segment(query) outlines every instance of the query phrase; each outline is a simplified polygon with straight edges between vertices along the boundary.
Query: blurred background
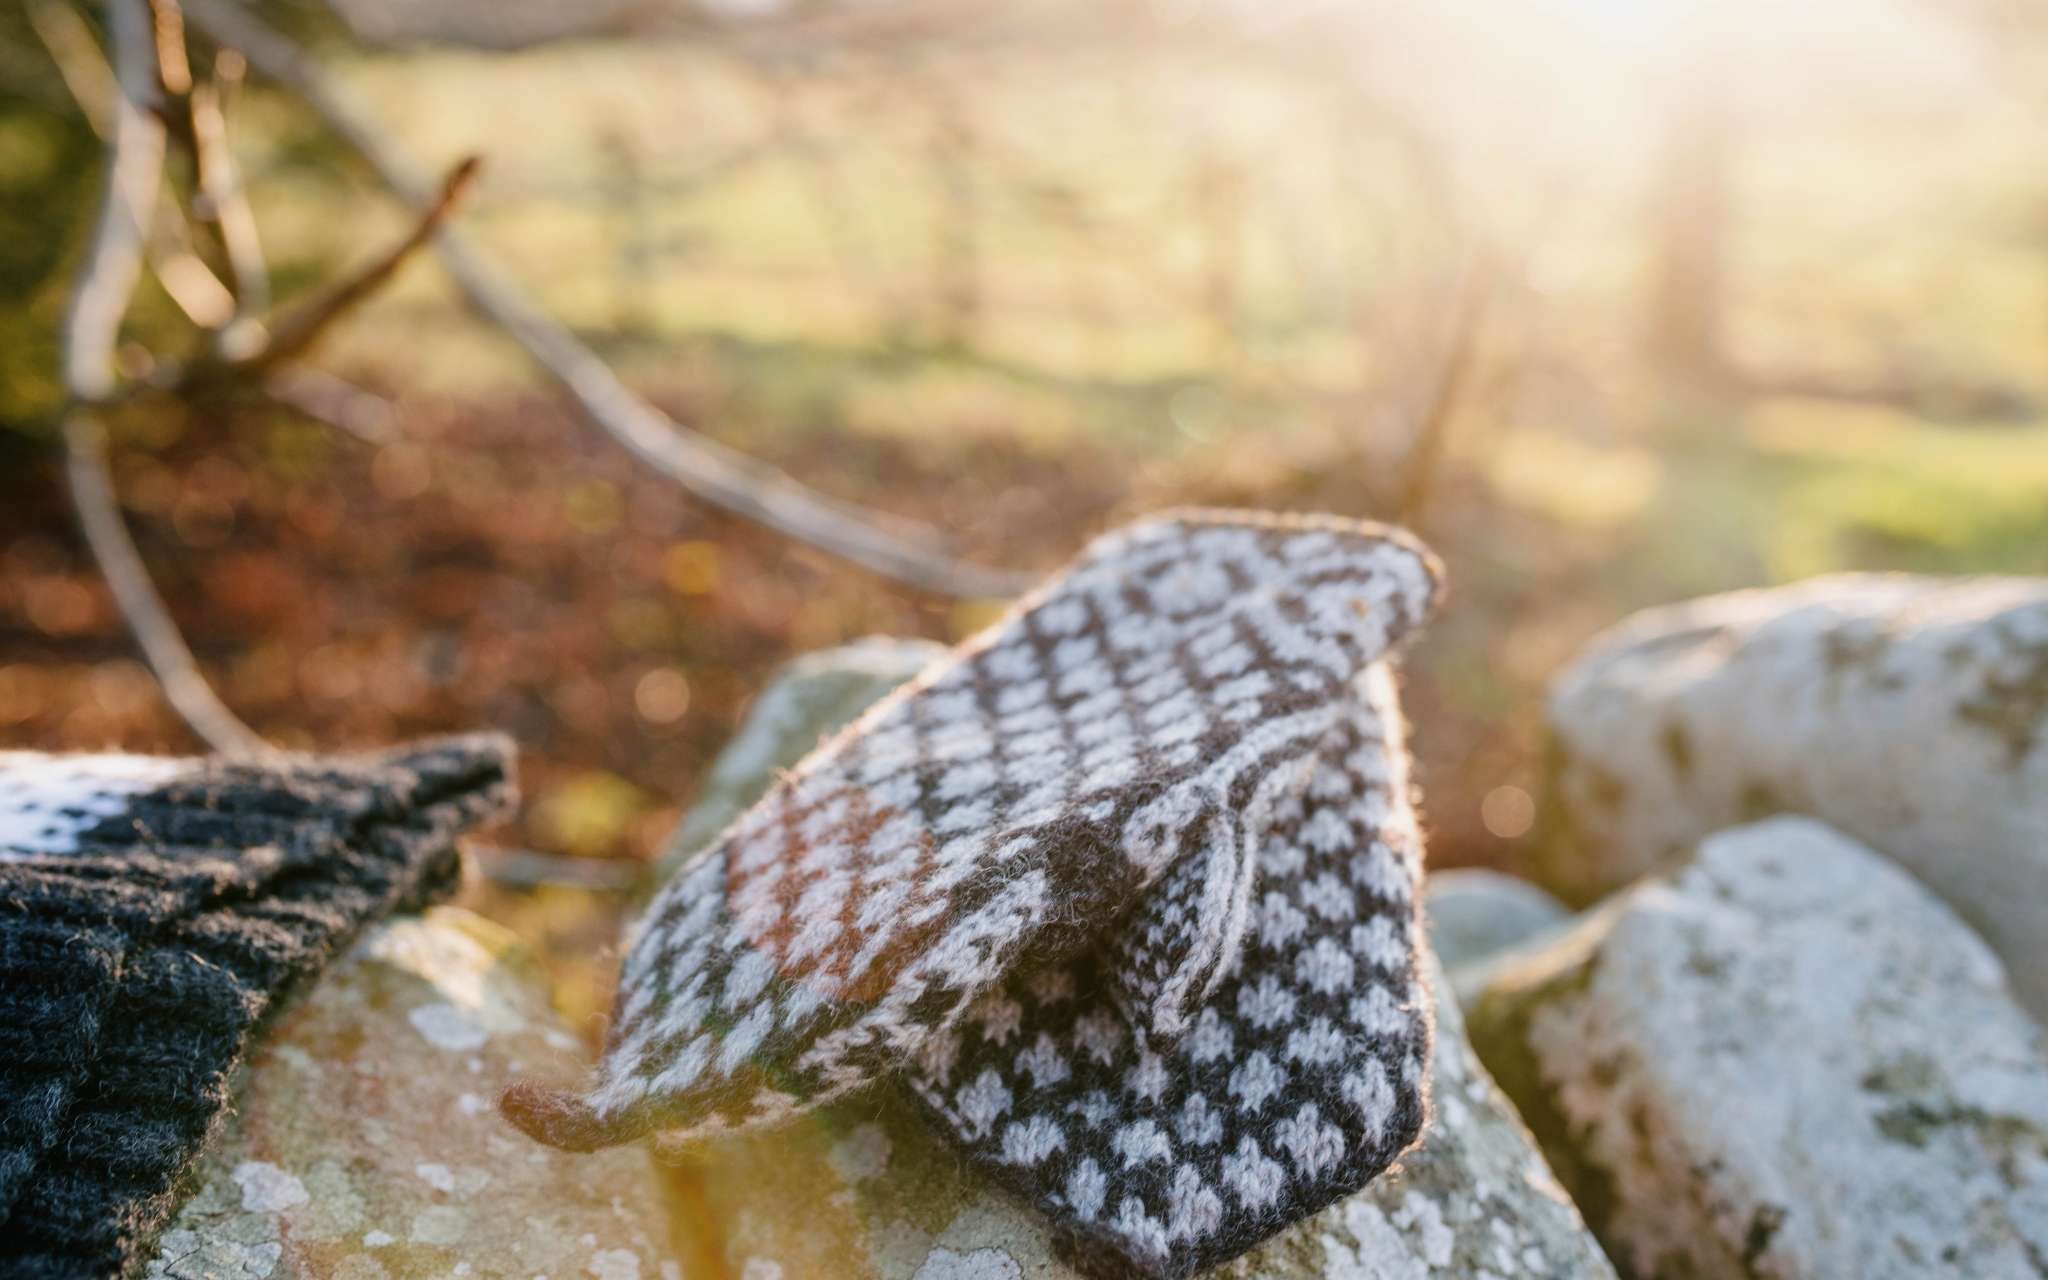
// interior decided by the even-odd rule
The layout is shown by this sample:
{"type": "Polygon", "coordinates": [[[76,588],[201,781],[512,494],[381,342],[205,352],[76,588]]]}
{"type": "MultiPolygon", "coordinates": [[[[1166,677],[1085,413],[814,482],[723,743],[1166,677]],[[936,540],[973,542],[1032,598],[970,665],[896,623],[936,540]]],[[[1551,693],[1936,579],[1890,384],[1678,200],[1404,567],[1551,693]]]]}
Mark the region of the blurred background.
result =
{"type": "MultiPolygon", "coordinates": [[[[327,750],[487,725],[519,737],[529,802],[500,844],[614,867],[651,857],[769,672],[795,654],[872,633],[961,638],[1001,608],[987,583],[904,583],[724,509],[632,454],[463,292],[437,253],[391,251],[446,221],[478,260],[672,422],[877,516],[877,527],[979,565],[1042,573],[1107,524],[1174,502],[1321,510],[1407,521],[1445,556],[1455,594],[1408,667],[1434,865],[1517,866],[1538,813],[1544,680],[1593,632],[1648,603],[1842,569],[2048,572],[2048,11],[2020,0],[1448,0],[1427,6],[1366,0],[581,0],[298,0],[249,6],[186,4],[186,69],[143,67],[169,103],[166,182],[141,220],[142,260],[97,417],[118,509],[200,671],[232,712],[274,743],[327,750]],[[425,174],[483,158],[461,201],[422,220],[363,157],[363,139],[425,174]],[[296,75],[218,33],[223,12],[305,51],[296,75]],[[303,352],[249,361],[249,333],[289,333],[294,304],[318,321],[303,352]]],[[[0,15],[0,745],[201,750],[145,665],[74,518],[64,463],[66,302],[88,257],[117,108],[110,9],[31,0],[0,15]]],[[[568,956],[607,940],[615,909],[560,886],[487,890],[487,908],[568,956]]],[[[563,980],[572,1015],[602,998],[563,980]]]]}

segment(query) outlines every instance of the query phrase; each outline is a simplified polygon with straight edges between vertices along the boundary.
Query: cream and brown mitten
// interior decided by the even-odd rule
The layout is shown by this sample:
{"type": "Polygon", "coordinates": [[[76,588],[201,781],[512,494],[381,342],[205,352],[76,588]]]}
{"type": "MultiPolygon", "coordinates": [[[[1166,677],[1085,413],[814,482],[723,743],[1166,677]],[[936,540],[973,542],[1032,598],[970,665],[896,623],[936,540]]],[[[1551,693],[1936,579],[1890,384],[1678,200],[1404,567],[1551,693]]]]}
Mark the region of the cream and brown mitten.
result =
{"type": "Polygon", "coordinates": [[[623,968],[612,1031],[593,1086],[582,1094],[522,1083],[502,1103],[514,1123],[555,1146],[586,1150],[660,1131],[687,1136],[774,1120],[885,1078],[901,1081],[963,1154],[1030,1198],[1076,1251],[1131,1275],[1175,1277],[1227,1258],[1365,1183],[1414,1139],[1422,1122],[1430,1020],[1414,966],[1418,847],[1389,658],[1431,611],[1439,578],[1433,557],[1399,530],[1341,520],[1188,511],[1151,519],[1098,539],[1063,573],[813,753],[661,892],[637,927],[623,968]]]}

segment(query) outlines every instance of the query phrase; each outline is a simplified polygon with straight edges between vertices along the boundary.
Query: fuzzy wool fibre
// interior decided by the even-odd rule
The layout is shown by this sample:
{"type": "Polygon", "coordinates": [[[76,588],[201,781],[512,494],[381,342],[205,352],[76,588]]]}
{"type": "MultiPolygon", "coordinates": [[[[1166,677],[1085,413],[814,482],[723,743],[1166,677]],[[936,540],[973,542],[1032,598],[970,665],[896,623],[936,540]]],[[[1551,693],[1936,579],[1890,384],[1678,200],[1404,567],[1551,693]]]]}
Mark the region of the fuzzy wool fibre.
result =
{"type": "Polygon", "coordinates": [[[253,1032],[284,994],[316,973],[363,925],[388,912],[422,905],[453,886],[459,871],[455,839],[460,830],[504,810],[511,800],[511,747],[499,737],[439,740],[374,756],[241,762],[0,752],[0,1274],[52,1280],[92,1280],[134,1272],[185,1191],[181,1181],[229,1102],[232,1078],[253,1032]]]}
{"type": "Polygon", "coordinates": [[[1420,852],[1390,658],[1433,608],[1439,576],[1433,556],[1399,530],[1336,519],[1184,511],[1098,538],[1065,572],[813,753],[660,893],[630,939],[607,1049],[587,1093],[516,1084],[502,1102],[508,1117],[541,1140],[580,1151],[660,1132],[674,1142],[776,1120],[886,1078],[900,1082],[963,1156],[1036,1205],[1076,1263],[1105,1274],[1176,1278],[1225,1260],[1363,1185],[1416,1139],[1423,1121],[1431,1021],[1414,960],[1420,852]]]}

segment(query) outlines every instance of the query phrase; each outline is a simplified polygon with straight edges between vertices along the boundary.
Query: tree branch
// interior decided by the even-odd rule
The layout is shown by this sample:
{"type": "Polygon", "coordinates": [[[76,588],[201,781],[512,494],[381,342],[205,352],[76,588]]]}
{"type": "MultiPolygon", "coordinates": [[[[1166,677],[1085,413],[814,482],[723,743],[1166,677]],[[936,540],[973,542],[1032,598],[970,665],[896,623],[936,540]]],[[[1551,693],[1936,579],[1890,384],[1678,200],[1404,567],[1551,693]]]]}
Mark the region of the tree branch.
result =
{"type": "Polygon", "coordinates": [[[392,403],[381,396],[311,366],[300,365],[278,369],[262,382],[259,394],[264,399],[373,445],[388,443],[395,438],[397,411],[392,403]]]}
{"type": "Polygon", "coordinates": [[[109,26],[118,91],[114,96],[104,174],[105,192],[66,310],[63,379],[68,394],[77,401],[94,402],[105,398],[115,389],[113,358],[121,322],[141,270],[146,229],[161,181],[166,132],[154,108],[159,99],[149,41],[149,21],[138,0],[109,0],[109,26]]]}
{"type": "MultiPolygon", "coordinates": [[[[1001,597],[1021,592],[1030,580],[1025,576],[964,563],[930,546],[928,540],[902,531],[902,522],[819,494],[773,468],[681,426],[626,387],[607,365],[489,264],[454,228],[442,227],[432,241],[445,266],[476,310],[505,330],[575,400],[587,418],[648,465],[706,501],[909,585],[955,597],[1001,597]]],[[[334,90],[298,47],[233,0],[187,0],[188,17],[219,43],[238,49],[256,70],[290,89],[321,117],[394,193],[418,208],[428,203],[429,191],[371,121],[334,90]]]]}
{"type": "Polygon", "coordinates": [[[215,59],[214,80],[194,85],[188,97],[190,134],[198,192],[204,201],[203,216],[212,224],[219,239],[239,319],[262,314],[270,305],[269,273],[257,231],[257,225],[229,145],[223,103],[229,82],[239,74],[227,69],[240,66],[240,56],[224,50],[215,59]]]}
{"type": "Polygon", "coordinates": [[[72,402],[64,427],[69,487],[85,538],[134,637],[175,711],[215,750],[239,755],[266,751],[266,745],[221,703],[205,680],[151,580],[121,517],[105,455],[105,432],[91,409],[114,391],[113,357],[120,325],[142,265],[145,220],[154,206],[161,183],[165,133],[154,107],[158,99],[151,16],[140,0],[108,0],[108,24],[116,83],[106,165],[106,187],[96,225],[79,270],[62,330],[65,387],[72,402]]]}
{"type": "Polygon", "coordinates": [[[233,755],[263,754],[271,749],[222,703],[205,679],[153,583],[121,516],[106,457],[104,430],[88,410],[79,407],[67,419],[64,429],[69,489],[87,542],[126,622],[172,707],[192,730],[216,752],[233,755]]]}
{"type": "MultiPolygon", "coordinates": [[[[84,20],[75,10],[54,0],[36,0],[29,9],[30,22],[93,133],[105,143],[113,134],[116,88],[113,74],[84,20]]],[[[150,211],[145,253],[149,265],[173,303],[200,329],[217,330],[230,323],[237,311],[236,296],[193,250],[175,201],[166,200],[150,211]]]]}
{"type": "Polygon", "coordinates": [[[258,374],[305,353],[332,326],[388,282],[404,262],[432,238],[471,187],[482,162],[476,155],[460,160],[444,179],[439,191],[419,214],[413,228],[401,241],[318,298],[281,319],[272,328],[270,339],[253,355],[230,363],[229,368],[240,374],[258,374]]]}
{"type": "Polygon", "coordinates": [[[67,89],[80,108],[93,132],[102,139],[110,138],[114,128],[116,88],[112,72],[101,55],[88,25],[75,9],[56,0],[33,0],[26,11],[33,29],[55,65],[67,89]]]}

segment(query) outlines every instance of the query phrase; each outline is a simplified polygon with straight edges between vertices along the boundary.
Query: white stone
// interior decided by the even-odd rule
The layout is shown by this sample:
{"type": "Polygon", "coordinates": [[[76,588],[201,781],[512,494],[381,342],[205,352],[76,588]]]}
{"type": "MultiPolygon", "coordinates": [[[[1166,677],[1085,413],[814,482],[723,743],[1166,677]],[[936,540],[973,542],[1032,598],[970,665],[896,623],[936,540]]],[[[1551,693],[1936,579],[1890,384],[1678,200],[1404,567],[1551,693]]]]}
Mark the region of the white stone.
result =
{"type": "Polygon", "coordinates": [[[1577,902],[1619,887],[1722,827],[1786,811],[1814,816],[1897,861],[1949,902],[2002,955],[2023,1002],[2048,1017],[2048,579],[1943,580],[1893,575],[1843,575],[1773,590],[1724,595],[1637,615],[1605,635],[1556,682],[1548,711],[1560,765],[1546,801],[1554,806],[1538,878],[1577,902]]]}
{"type": "Polygon", "coordinates": [[[409,1011],[408,1020],[417,1032],[436,1047],[453,1052],[465,1052],[482,1047],[489,1040],[489,1032],[463,1008],[445,1001],[433,1001],[409,1011]]]}
{"type": "Polygon", "coordinates": [[[234,1168],[231,1177],[241,1191],[240,1201],[243,1209],[252,1212],[273,1212],[307,1203],[310,1197],[301,1180],[275,1165],[264,1161],[243,1161],[234,1168]]]}
{"type": "Polygon", "coordinates": [[[829,1157],[834,1168],[841,1178],[851,1184],[866,1181],[882,1174],[889,1164],[890,1142],[884,1130],[877,1124],[859,1125],[845,1140],[832,1147],[829,1157]]]}
{"type": "Polygon", "coordinates": [[[1489,987],[1468,1010],[1477,1045],[1537,1133],[1622,1271],[1643,1276],[1907,1279],[1936,1275],[2039,1280],[2048,1250],[2048,1052],[2041,1030],[2011,996],[1996,958],[1950,909],[1888,861],[1814,820],[1784,817],[1714,835],[1672,879],[1647,882],[1603,907],[1564,937],[1496,964],[1489,987]]]}
{"type": "Polygon", "coordinates": [[[447,1165],[437,1162],[421,1162],[416,1165],[415,1172],[424,1181],[436,1190],[444,1192],[453,1192],[455,1184],[453,1173],[447,1165]]]}
{"type": "Polygon", "coordinates": [[[1569,911],[1555,897],[1526,880],[1493,871],[1478,869],[1455,869],[1428,874],[1425,885],[1425,915],[1430,944],[1444,967],[1454,973],[1463,966],[1479,962],[1569,918],[1569,911]]]}
{"type": "Polygon", "coordinates": [[[595,1254],[585,1268],[586,1272],[597,1280],[639,1280],[641,1269],[640,1259],[633,1251],[625,1249],[608,1249],[595,1254]]]}
{"type": "Polygon", "coordinates": [[[195,1171],[196,1189],[161,1236],[145,1280],[441,1280],[460,1275],[573,1278],[596,1274],[652,1276],[674,1260],[656,1174],[645,1152],[628,1147],[581,1157],[537,1147],[513,1130],[486,1100],[525,1072],[567,1074],[582,1064],[547,1034],[557,1030],[539,972],[506,931],[460,910],[437,908],[384,922],[268,1024],[237,1086],[233,1109],[195,1171]],[[467,1061],[418,1032],[421,1008],[446,1008],[486,1035],[467,1061]]]}
{"type": "Polygon", "coordinates": [[[981,1248],[962,1253],[941,1246],[930,1253],[915,1275],[914,1280],[1022,1280],[1022,1267],[1007,1253],[997,1248],[981,1248]]]}
{"type": "Polygon", "coordinates": [[[172,1230],[160,1237],[158,1255],[151,1259],[144,1273],[146,1280],[268,1280],[275,1272],[282,1253],[282,1246],[273,1241],[249,1243],[223,1234],[208,1236],[188,1230],[172,1230]]]}

